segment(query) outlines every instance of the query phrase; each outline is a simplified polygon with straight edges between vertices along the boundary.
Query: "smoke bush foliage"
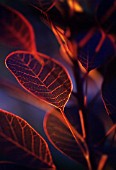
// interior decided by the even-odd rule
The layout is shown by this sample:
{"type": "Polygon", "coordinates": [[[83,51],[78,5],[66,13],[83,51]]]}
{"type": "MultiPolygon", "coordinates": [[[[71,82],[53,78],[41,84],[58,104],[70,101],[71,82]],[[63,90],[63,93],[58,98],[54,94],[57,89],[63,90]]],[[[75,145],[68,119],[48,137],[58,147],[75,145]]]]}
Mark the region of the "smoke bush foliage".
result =
{"type": "MultiPolygon", "coordinates": [[[[25,169],[29,170],[36,169],[63,169],[63,167],[52,155],[48,145],[52,144],[57,150],[74,161],[71,165],[71,170],[79,169],[79,163],[83,169],[96,170],[115,169],[116,165],[115,161],[116,155],[116,65],[116,35],[115,31],[116,23],[116,13],[115,8],[116,4],[115,0],[108,1],[102,0],[95,1],[87,0],[51,0],[47,1],[43,0],[24,0],[20,1],[8,1],[0,4],[0,44],[4,46],[8,54],[5,60],[5,64],[1,66],[0,87],[3,92],[6,91],[8,95],[32,105],[45,111],[43,126],[46,135],[50,143],[46,142],[42,136],[37,132],[23,119],[10,112],[0,109],[0,169],[25,169]],[[5,65],[19,83],[21,88],[15,84],[12,77],[10,78],[2,73],[2,68],[5,69],[5,65]],[[78,163],[75,168],[74,162],[78,163]],[[36,24],[40,26],[40,31],[36,24]],[[42,32],[46,35],[41,36],[42,32]]],[[[0,52],[2,58],[2,49],[0,52]]],[[[17,112],[16,106],[14,112],[17,112]]],[[[66,170],[69,167],[65,166],[66,170]]]]}

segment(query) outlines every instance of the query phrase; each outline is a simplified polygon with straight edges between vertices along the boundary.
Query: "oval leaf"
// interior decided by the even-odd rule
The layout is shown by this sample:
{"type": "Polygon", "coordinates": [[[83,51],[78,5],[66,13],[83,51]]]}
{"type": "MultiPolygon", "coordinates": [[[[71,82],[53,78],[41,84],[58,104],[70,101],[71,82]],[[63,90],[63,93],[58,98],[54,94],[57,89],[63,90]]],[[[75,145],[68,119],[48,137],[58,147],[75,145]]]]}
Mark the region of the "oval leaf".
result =
{"type": "Polygon", "coordinates": [[[54,147],[67,156],[72,159],[84,165],[85,166],[87,166],[86,161],[79,146],[72,135],[72,134],[69,129],[65,123],[65,122],[60,112],[54,110],[50,113],[47,113],[44,119],[44,129],[47,136],[50,141],[53,145],[54,147]]]}
{"type": "Polygon", "coordinates": [[[38,53],[35,58],[33,54],[21,51],[10,53],[6,59],[6,64],[8,68],[16,78],[21,85],[27,90],[37,97],[38,97],[44,100],[58,108],[62,110],[64,109],[64,107],[68,100],[70,96],[72,88],[71,80],[65,70],[59,63],[45,55],[38,53]]]}
{"type": "Polygon", "coordinates": [[[3,110],[0,110],[0,152],[2,156],[2,159],[9,161],[14,162],[18,164],[23,165],[28,167],[37,168],[48,168],[46,167],[50,168],[54,167],[50,152],[47,144],[41,136],[24,120],[21,118],[15,115],[3,110]]]}
{"type": "Polygon", "coordinates": [[[1,4],[0,5],[0,25],[1,23],[0,30],[0,41],[1,41],[10,45],[14,47],[21,47],[23,49],[31,51],[36,51],[36,49],[34,33],[33,29],[31,25],[23,15],[19,12],[14,9],[1,4]]]}

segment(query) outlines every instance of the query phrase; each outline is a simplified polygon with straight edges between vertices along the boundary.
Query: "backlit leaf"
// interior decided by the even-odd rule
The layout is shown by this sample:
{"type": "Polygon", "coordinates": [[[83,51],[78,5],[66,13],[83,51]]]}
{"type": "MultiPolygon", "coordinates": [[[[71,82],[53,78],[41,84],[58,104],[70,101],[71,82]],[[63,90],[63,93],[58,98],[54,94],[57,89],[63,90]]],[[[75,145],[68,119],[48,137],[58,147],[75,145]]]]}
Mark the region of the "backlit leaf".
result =
{"type": "Polygon", "coordinates": [[[14,162],[18,164],[26,166],[31,168],[45,168],[52,168],[54,167],[49,149],[47,144],[41,136],[24,120],[21,118],[13,114],[3,110],[0,110],[0,156],[2,160],[14,162]]]}
{"type": "Polygon", "coordinates": [[[58,108],[62,110],[63,110],[65,105],[69,99],[72,88],[71,82],[69,77],[66,71],[59,63],[45,55],[40,53],[37,53],[34,57],[33,54],[21,51],[17,51],[10,54],[8,56],[6,60],[6,64],[8,68],[13,74],[21,85],[27,90],[36,96],[44,100],[58,108]]]}
{"type": "Polygon", "coordinates": [[[72,135],[72,134],[69,129],[65,123],[65,122],[60,112],[54,110],[50,113],[47,113],[44,119],[44,129],[47,136],[50,141],[54,146],[56,148],[62,152],[64,154],[74,160],[78,162],[83,164],[83,165],[87,166],[86,164],[86,160],[85,160],[81,150],[80,150],[79,146],[72,135]]]}
{"type": "Polygon", "coordinates": [[[116,94],[116,58],[114,58],[111,62],[107,68],[107,70],[105,74],[105,76],[102,87],[102,95],[105,107],[108,114],[112,119],[115,124],[116,122],[116,96],[115,98],[116,94]]]}
{"type": "Polygon", "coordinates": [[[21,13],[10,7],[8,7],[4,5],[0,4],[0,41],[1,41],[10,45],[14,47],[19,47],[26,50],[31,51],[35,51],[36,49],[34,33],[33,29],[31,25],[27,20],[21,13]]]}

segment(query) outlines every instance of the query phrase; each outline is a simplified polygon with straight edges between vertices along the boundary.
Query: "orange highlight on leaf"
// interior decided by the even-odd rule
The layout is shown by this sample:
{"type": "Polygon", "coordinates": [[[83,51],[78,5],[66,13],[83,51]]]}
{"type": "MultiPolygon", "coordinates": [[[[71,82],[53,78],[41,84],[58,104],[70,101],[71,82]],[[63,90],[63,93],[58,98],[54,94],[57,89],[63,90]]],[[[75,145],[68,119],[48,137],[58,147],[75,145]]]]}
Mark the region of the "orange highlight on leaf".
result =
{"type": "Polygon", "coordinates": [[[5,43],[14,47],[18,47],[25,50],[33,52],[37,51],[36,50],[35,38],[33,29],[31,25],[28,21],[21,13],[10,7],[8,7],[4,5],[0,4],[0,25],[1,23],[0,30],[0,41],[4,42],[5,43]]]}
{"type": "Polygon", "coordinates": [[[83,8],[81,6],[77,1],[78,0],[67,0],[69,6],[72,11],[77,12],[83,12],[83,8]]]}

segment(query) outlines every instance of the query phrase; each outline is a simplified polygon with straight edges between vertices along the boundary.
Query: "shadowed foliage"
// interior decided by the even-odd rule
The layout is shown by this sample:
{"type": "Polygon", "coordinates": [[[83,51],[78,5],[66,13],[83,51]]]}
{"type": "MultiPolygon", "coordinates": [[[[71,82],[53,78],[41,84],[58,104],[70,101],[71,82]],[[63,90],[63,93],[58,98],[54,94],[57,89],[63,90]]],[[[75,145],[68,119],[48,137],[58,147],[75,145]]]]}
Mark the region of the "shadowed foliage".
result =
{"type": "Polygon", "coordinates": [[[112,60],[108,66],[106,70],[104,81],[102,87],[102,95],[103,99],[106,109],[107,112],[109,116],[111,116],[112,119],[115,124],[116,122],[116,96],[115,98],[116,94],[116,57],[113,59],[112,60]]]}
{"type": "Polygon", "coordinates": [[[51,113],[47,113],[44,119],[44,129],[47,136],[51,142],[56,148],[69,157],[74,160],[78,162],[84,164],[82,165],[87,166],[86,163],[86,161],[83,154],[81,149],[78,144],[75,140],[66,124],[64,121],[64,120],[61,113],[57,111],[53,110],[51,113]]]}
{"type": "Polygon", "coordinates": [[[18,164],[23,165],[28,167],[43,168],[41,167],[49,168],[54,166],[53,163],[47,143],[44,140],[27,122],[19,117],[12,114],[3,110],[0,110],[0,147],[0,152],[2,156],[2,159],[5,160],[13,162],[12,161],[18,164]]]}
{"type": "Polygon", "coordinates": [[[5,43],[11,46],[21,48],[25,50],[32,51],[36,51],[36,49],[34,33],[33,29],[31,25],[25,17],[19,12],[14,9],[9,7],[5,5],[0,4],[0,23],[1,24],[0,29],[0,41],[3,43],[5,43]]]}
{"type": "Polygon", "coordinates": [[[91,170],[114,170],[116,166],[116,83],[116,9],[116,1],[114,0],[58,0],[19,0],[13,1],[5,0],[1,0],[0,9],[0,53],[1,57],[0,66],[0,133],[0,170],[10,169],[11,170],[17,169],[18,170],[55,170],[55,165],[58,170],[73,170],[78,169],[78,163],[82,165],[84,169],[91,170]],[[24,120],[32,121],[34,127],[39,127],[43,136],[46,134],[50,143],[48,143],[24,120]],[[21,116],[20,110],[29,113],[25,115],[25,120],[3,109],[15,111],[21,116]],[[34,114],[29,117],[33,109],[39,109],[39,119],[36,120],[34,114]],[[57,149],[54,149],[50,146],[51,151],[56,150],[53,154],[53,160],[47,144],[51,144],[57,149]],[[65,165],[63,155],[59,156],[60,153],[57,154],[57,150],[69,158],[65,165]],[[5,65],[12,74],[10,78],[5,65]],[[44,114],[44,129],[41,127],[44,114]],[[4,64],[4,54],[7,55],[4,64]],[[50,52],[46,56],[46,50],[50,52]],[[30,106],[23,103],[23,102],[32,105],[30,106]],[[46,26],[50,27],[50,31],[46,26]],[[27,108],[31,108],[28,112],[27,108]],[[50,50],[55,47],[55,50],[50,50]],[[16,101],[17,99],[22,102],[16,101]]]}

